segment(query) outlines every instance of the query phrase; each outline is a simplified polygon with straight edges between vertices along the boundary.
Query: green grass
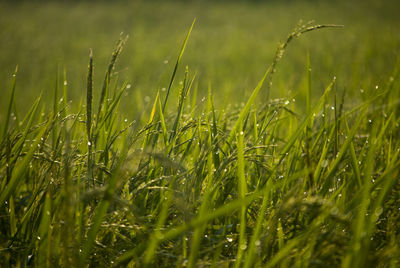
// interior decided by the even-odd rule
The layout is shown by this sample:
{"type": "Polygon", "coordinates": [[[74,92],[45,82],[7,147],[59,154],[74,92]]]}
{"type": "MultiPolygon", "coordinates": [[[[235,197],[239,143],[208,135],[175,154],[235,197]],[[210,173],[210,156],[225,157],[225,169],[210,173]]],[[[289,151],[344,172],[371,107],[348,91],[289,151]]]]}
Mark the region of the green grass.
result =
{"type": "MultiPolygon", "coordinates": [[[[392,34],[392,23],[397,19],[375,2],[376,13],[371,20],[386,19],[374,27],[358,28],[365,43],[353,54],[344,48],[354,46],[350,37],[355,31],[329,24],[299,23],[290,33],[290,26],[280,25],[274,31],[282,43],[268,41],[267,47],[254,52],[263,64],[249,63],[252,55],[242,58],[236,47],[231,54],[238,64],[238,69],[229,65],[220,53],[202,57],[201,37],[212,24],[206,20],[202,31],[202,15],[191,23],[173,27],[168,38],[180,40],[170,58],[171,64],[159,78],[157,87],[150,81],[161,73],[150,64],[139,71],[137,63],[130,65],[128,52],[141,41],[133,38],[127,41],[123,34],[116,44],[109,63],[101,63],[104,57],[102,50],[85,51],[85,63],[73,70],[45,71],[43,77],[30,78],[20,73],[22,68],[33,68],[38,63],[22,61],[7,84],[1,106],[0,135],[0,266],[75,267],[121,266],[138,267],[277,267],[396,267],[400,265],[400,159],[399,58],[386,58],[399,52],[397,39],[392,34]],[[136,84],[119,72],[124,63],[143,78],[136,84]],[[47,79],[53,81],[41,95],[38,82],[47,79]],[[370,33],[382,38],[380,48],[370,39],[370,33]],[[327,46],[340,37],[346,38],[336,48],[327,46]],[[76,87],[80,84],[78,76],[86,77],[80,94],[76,87]],[[198,69],[186,66],[201,57],[198,69]],[[147,104],[142,99],[143,94],[153,94],[147,104]],[[218,54],[216,66],[207,60],[218,54]],[[32,83],[32,93],[26,93],[26,83],[32,83]],[[36,94],[36,101],[21,97],[36,94]],[[248,82],[237,82],[248,76],[248,82]]],[[[231,12],[243,11],[247,19],[268,9],[288,12],[282,21],[288,20],[291,7],[310,14],[319,6],[322,17],[331,4],[302,2],[286,6],[273,2],[269,4],[239,3],[227,5],[231,12]]],[[[206,12],[207,3],[181,4],[170,2],[158,5],[159,11],[189,8],[182,16],[185,21],[198,7],[209,20],[224,8],[223,3],[206,12]]],[[[165,57],[161,43],[155,38],[145,62],[162,61],[165,57]]],[[[239,36],[229,45],[240,47],[240,34],[246,27],[233,17],[224,27],[241,26],[229,33],[239,36]]],[[[16,17],[26,13],[31,4],[2,4],[5,8],[18,10],[16,17]]],[[[7,61],[20,60],[23,51],[13,48],[20,54],[7,56],[1,52],[1,66],[8,68],[7,61]]],[[[43,4],[45,14],[56,16],[64,4],[43,4]]],[[[107,11],[111,21],[118,21],[126,15],[113,12],[122,8],[118,2],[107,11]]],[[[87,10],[89,4],[81,3],[69,9],[78,14],[87,10]]],[[[152,16],[150,10],[156,5],[137,2],[145,14],[152,16]]],[[[30,32],[23,23],[13,34],[30,32]]],[[[106,4],[99,4],[92,8],[102,14],[106,4]]],[[[9,15],[0,19],[0,24],[12,23],[9,15]]],[[[57,50],[47,54],[49,62],[61,51],[57,50]]],[[[97,20],[89,16],[83,20],[88,26],[97,20]]],[[[257,35],[251,40],[263,43],[265,37],[257,35]]],[[[206,48],[219,46],[217,40],[211,40],[206,48]]],[[[359,8],[366,12],[373,6],[359,4],[359,8]]],[[[339,1],[334,12],[347,5],[339,1]]],[[[250,27],[255,33],[263,28],[250,27]]],[[[80,57],[71,55],[71,62],[80,57]]],[[[218,33],[225,33],[227,29],[219,29],[218,33]]]]}

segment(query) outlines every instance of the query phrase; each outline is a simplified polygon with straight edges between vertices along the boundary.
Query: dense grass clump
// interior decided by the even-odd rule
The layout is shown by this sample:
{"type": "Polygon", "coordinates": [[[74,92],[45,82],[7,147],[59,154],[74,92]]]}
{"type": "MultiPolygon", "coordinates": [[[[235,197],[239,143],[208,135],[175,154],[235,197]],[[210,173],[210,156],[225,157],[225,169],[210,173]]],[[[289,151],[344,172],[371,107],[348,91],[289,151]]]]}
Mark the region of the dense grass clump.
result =
{"type": "Polygon", "coordinates": [[[10,97],[1,126],[0,147],[0,266],[76,267],[89,266],[173,267],[232,266],[238,267],[275,266],[289,267],[293,266],[350,267],[374,266],[397,267],[400,260],[400,185],[399,180],[400,154],[399,62],[379,85],[371,85],[357,106],[346,97],[346,92],[337,90],[335,76],[320,96],[313,96],[312,73],[309,59],[305,66],[307,83],[289,98],[260,100],[260,92],[270,90],[269,82],[289,43],[303,33],[336,25],[299,24],[277,50],[275,58],[246,102],[242,105],[225,108],[215,105],[211,86],[205,99],[197,100],[196,75],[187,68],[182,72],[181,61],[193,24],[186,36],[165,92],[158,92],[150,111],[139,113],[135,119],[124,118],[118,111],[119,104],[130,84],[115,81],[114,67],[126,39],[121,39],[115,48],[101,87],[93,83],[96,69],[92,52],[89,60],[86,97],[77,108],[68,102],[68,85],[65,72],[57,77],[52,108],[48,109],[39,97],[23,118],[15,108],[18,95],[16,70],[11,84],[10,97]],[[170,103],[169,93],[179,91],[177,104],[170,103]],[[294,101],[298,95],[304,96],[305,104],[294,101]],[[176,82],[176,75],[183,72],[183,81],[176,82]],[[302,109],[302,115],[295,109],[298,104],[302,109]]]}

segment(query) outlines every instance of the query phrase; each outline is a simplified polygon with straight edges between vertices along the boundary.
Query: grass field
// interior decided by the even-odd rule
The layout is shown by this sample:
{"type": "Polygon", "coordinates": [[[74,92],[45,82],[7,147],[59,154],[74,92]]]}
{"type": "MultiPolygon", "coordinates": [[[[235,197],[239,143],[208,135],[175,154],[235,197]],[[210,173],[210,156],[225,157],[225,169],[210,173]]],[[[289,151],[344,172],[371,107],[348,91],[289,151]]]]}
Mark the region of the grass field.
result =
{"type": "Polygon", "coordinates": [[[393,1],[304,1],[277,2],[140,1],[92,2],[0,2],[0,111],[0,266],[73,267],[130,266],[135,267],[398,267],[400,263],[400,82],[400,36],[398,32],[400,5],[393,1]]]}

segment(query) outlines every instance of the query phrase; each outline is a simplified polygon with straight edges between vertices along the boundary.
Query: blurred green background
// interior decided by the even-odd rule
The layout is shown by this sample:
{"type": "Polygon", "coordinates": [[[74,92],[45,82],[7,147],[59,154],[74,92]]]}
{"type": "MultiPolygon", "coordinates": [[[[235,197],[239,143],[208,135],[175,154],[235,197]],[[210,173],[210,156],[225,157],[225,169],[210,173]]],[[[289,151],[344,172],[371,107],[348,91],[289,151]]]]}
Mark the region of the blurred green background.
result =
{"type": "Polygon", "coordinates": [[[97,99],[112,50],[121,33],[129,35],[129,39],[118,62],[116,69],[120,81],[128,80],[132,85],[123,102],[125,112],[133,115],[153,100],[157,90],[167,87],[180,47],[193,19],[197,18],[177,79],[182,79],[185,64],[193,74],[197,71],[197,81],[199,88],[199,99],[206,95],[208,84],[212,87],[218,107],[243,101],[250,93],[273,58],[278,42],[283,41],[300,19],[306,22],[312,20],[319,24],[325,23],[344,24],[344,29],[331,29],[313,32],[301,37],[290,45],[278,68],[273,81],[271,97],[292,97],[304,84],[307,54],[310,53],[314,91],[317,96],[335,75],[338,79],[338,88],[347,90],[347,96],[356,100],[360,95],[360,88],[364,89],[365,94],[372,94],[375,86],[389,78],[400,51],[400,4],[396,1],[300,1],[36,1],[22,2],[4,1],[0,3],[0,87],[2,91],[0,103],[2,110],[7,102],[11,77],[16,65],[20,65],[17,83],[17,106],[24,110],[42,91],[44,100],[52,99],[57,70],[67,69],[69,97],[77,105],[80,99],[85,97],[85,85],[89,48],[94,50],[95,76],[95,94],[97,99]]]}

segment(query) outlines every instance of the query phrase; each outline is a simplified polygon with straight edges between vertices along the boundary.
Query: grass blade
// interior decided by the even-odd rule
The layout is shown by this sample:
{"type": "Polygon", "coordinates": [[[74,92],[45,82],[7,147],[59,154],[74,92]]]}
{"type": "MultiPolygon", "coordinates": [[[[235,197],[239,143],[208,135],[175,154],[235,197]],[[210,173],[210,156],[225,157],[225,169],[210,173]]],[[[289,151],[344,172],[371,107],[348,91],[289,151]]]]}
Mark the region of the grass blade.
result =
{"type": "Polygon", "coordinates": [[[1,140],[4,141],[5,137],[6,137],[9,125],[9,122],[11,114],[12,106],[14,102],[15,94],[16,81],[16,77],[18,72],[18,66],[16,66],[13,76],[11,84],[11,94],[10,99],[8,105],[7,113],[5,118],[5,122],[3,128],[1,140]]]}
{"type": "Polygon", "coordinates": [[[167,93],[162,107],[162,111],[164,112],[166,107],[167,102],[170,92],[173,82],[175,78],[178,67],[182,57],[188,41],[190,35],[195,23],[196,19],[194,19],[188,32],[182,45],[179,55],[175,64],[174,68],[169,85],[167,89],[167,93]]]}

